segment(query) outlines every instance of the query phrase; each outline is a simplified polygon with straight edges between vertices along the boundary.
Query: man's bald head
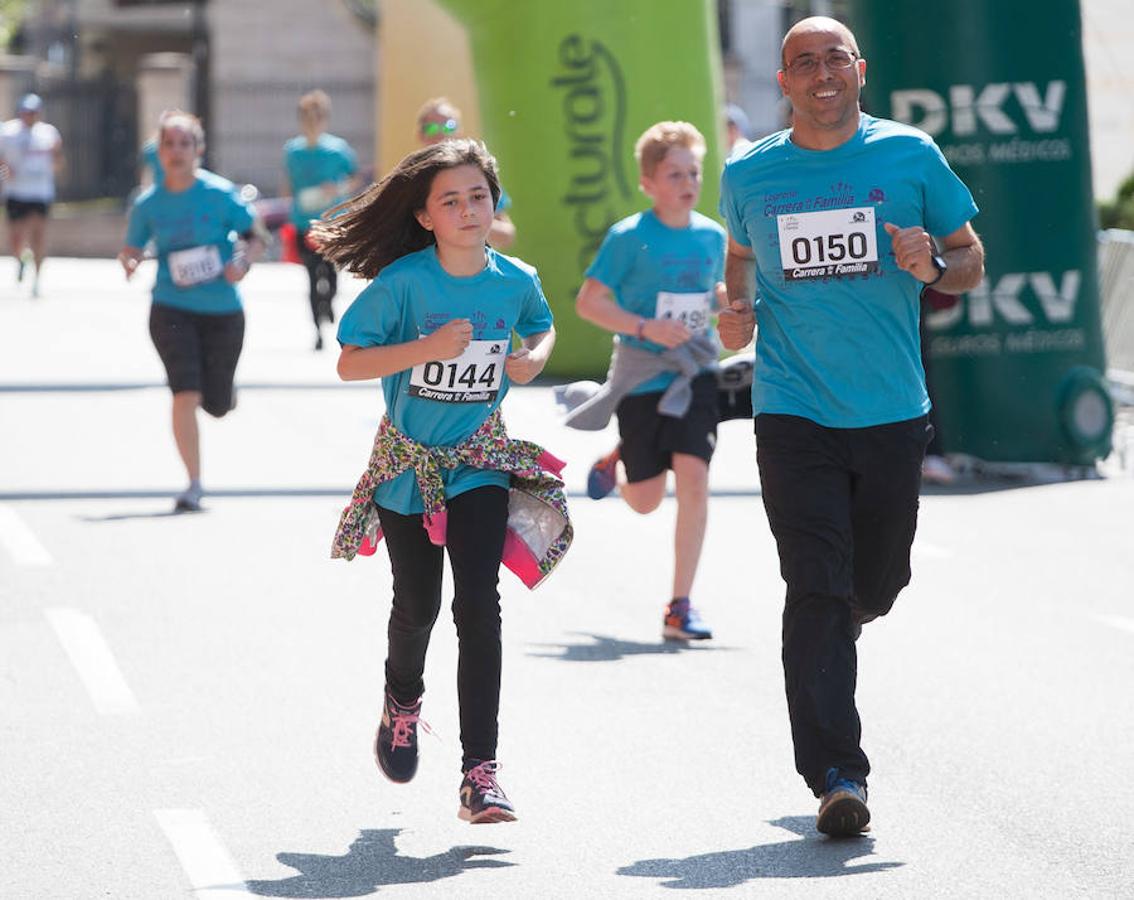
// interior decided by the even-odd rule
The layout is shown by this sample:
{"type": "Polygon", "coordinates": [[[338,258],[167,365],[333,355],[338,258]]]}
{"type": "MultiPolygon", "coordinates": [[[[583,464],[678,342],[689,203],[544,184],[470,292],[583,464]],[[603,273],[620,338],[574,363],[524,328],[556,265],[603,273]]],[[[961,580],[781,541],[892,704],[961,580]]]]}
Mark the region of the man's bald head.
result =
{"type": "Polygon", "coordinates": [[[786,68],[787,64],[786,54],[789,43],[797,36],[804,34],[821,33],[830,33],[838,36],[856,56],[860,55],[854,34],[845,25],[833,18],[822,16],[813,16],[801,20],[789,29],[784,38],[781,47],[781,66],[786,68]]]}

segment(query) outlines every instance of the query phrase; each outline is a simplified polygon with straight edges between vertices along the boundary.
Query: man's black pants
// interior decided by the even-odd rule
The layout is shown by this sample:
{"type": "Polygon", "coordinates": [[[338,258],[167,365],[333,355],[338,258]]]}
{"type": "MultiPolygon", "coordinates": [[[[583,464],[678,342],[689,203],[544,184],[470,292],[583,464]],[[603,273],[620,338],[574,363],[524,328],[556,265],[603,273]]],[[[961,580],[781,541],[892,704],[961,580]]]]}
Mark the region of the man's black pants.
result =
{"type": "Polygon", "coordinates": [[[857,666],[855,623],[886,614],[910,578],[910,550],[916,528],[921,466],[928,438],[927,417],[859,429],[831,429],[796,416],[761,414],[755,418],[757,457],[764,504],[777,547],[787,591],[783,619],[783,665],[797,769],[817,796],[822,793],[828,768],[864,784],[871,767],[860,745],[861,727],[855,701],[857,666]]]}

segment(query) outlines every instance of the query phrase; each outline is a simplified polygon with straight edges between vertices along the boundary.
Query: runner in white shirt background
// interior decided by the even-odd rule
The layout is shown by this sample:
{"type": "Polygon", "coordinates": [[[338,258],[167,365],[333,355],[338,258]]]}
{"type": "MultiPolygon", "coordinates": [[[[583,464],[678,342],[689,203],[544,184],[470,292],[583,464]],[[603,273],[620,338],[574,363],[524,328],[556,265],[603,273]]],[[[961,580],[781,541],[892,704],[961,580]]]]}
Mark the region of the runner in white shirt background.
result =
{"type": "Polygon", "coordinates": [[[18,264],[17,281],[22,281],[28,260],[25,254],[29,251],[34,263],[31,295],[39,297],[39,277],[46,251],[46,225],[50,207],[55,197],[55,177],[64,164],[61,136],[55,127],[41,120],[42,100],[37,94],[29,93],[22,97],[17,107],[17,117],[4,123],[0,135],[0,179],[3,183],[7,211],[10,249],[18,264]]]}

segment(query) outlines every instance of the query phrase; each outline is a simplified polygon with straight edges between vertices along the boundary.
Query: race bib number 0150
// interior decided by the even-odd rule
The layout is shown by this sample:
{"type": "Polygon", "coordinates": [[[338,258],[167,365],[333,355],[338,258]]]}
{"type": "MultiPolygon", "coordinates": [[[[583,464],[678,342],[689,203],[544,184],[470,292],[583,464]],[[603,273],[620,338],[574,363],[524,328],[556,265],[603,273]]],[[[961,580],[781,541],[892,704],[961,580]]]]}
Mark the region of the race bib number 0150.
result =
{"type": "Polygon", "coordinates": [[[214,245],[206,245],[169,253],[168,260],[170,274],[174,284],[180,287],[187,287],[213,280],[220,276],[224,269],[218,247],[214,245]]]}
{"type": "Polygon", "coordinates": [[[679,321],[691,331],[698,332],[707,327],[709,319],[710,303],[710,296],[709,292],[684,293],[658,292],[655,316],[660,319],[671,319],[679,321]]]}
{"type": "Polygon", "coordinates": [[[785,280],[790,281],[861,276],[879,271],[874,209],[870,207],[853,208],[781,215],[777,217],[781,259],[785,280]]]}
{"type": "Polygon", "coordinates": [[[496,399],[502,382],[509,343],[506,339],[473,341],[458,358],[444,361],[431,361],[412,368],[409,391],[410,396],[449,403],[491,403],[496,399]]]}

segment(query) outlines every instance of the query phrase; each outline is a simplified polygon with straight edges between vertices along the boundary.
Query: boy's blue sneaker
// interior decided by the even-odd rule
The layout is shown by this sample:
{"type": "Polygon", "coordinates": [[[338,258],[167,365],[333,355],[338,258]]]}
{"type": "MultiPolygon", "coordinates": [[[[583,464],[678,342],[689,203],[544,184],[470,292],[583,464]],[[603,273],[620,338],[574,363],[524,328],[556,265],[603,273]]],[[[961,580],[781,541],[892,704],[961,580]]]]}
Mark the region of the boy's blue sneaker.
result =
{"type": "Polygon", "coordinates": [[[870,814],[866,804],[867,795],[866,786],[850,779],[839,777],[839,769],[832,768],[827,771],[825,791],[822,795],[816,825],[818,831],[833,837],[855,836],[869,830],[870,814]]]}
{"type": "Polygon", "coordinates": [[[673,599],[667,606],[663,620],[663,638],[674,640],[703,640],[712,638],[712,631],[702,620],[697,610],[692,607],[688,598],[673,599]]]}
{"type": "Polygon", "coordinates": [[[617,464],[620,458],[620,447],[616,447],[612,452],[596,461],[592,466],[588,474],[587,485],[587,493],[590,498],[596,500],[602,499],[609,495],[617,485],[617,464]]]}

